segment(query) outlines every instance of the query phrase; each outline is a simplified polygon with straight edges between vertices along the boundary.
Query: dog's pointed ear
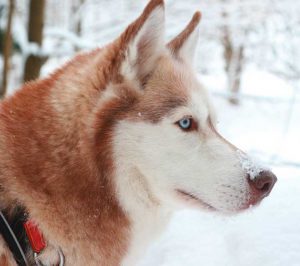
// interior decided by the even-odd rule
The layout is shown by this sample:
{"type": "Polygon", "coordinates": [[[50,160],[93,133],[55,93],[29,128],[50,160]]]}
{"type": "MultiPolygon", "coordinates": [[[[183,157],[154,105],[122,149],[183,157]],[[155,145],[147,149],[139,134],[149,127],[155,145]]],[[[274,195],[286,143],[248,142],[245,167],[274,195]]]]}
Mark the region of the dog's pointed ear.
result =
{"type": "Polygon", "coordinates": [[[182,32],[179,34],[172,40],[166,45],[170,49],[174,56],[182,60],[190,62],[193,62],[198,41],[199,31],[198,26],[201,19],[201,14],[198,10],[193,16],[191,20],[182,32]]]}
{"type": "Polygon", "coordinates": [[[156,61],[162,54],[165,48],[164,42],[165,28],[164,0],[152,0],[146,7],[140,17],[131,24],[128,27],[119,39],[123,56],[122,62],[120,68],[120,74],[127,79],[136,80],[142,84],[144,78],[154,69],[156,61]]]}

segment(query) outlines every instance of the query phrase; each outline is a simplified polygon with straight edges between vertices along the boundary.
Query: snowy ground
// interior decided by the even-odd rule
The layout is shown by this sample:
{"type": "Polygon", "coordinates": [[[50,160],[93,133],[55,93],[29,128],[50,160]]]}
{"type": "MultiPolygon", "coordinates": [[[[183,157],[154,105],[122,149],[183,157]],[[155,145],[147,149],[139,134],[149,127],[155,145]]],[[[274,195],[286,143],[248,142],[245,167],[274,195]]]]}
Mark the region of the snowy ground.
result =
{"type": "Polygon", "coordinates": [[[233,217],[227,217],[196,211],[185,211],[177,213],[173,219],[167,231],[148,253],[141,266],[180,266],[184,265],[193,266],[205,265],[212,266],[300,266],[300,168],[290,166],[285,164],[287,159],[299,165],[300,135],[300,112],[299,95],[293,108],[288,132],[286,128],[287,120],[290,110],[290,99],[293,93],[292,88],[281,80],[269,74],[249,68],[243,78],[243,94],[250,96],[243,98],[242,103],[238,108],[229,104],[221,97],[223,84],[222,77],[204,77],[203,80],[205,85],[212,90],[214,101],[219,113],[219,126],[222,133],[239,147],[253,154],[259,155],[265,161],[273,165],[273,171],[278,175],[278,181],[272,193],[260,206],[233,217]],[[257,100],[256,96],[265,96],[265,100],[257,100]]]}

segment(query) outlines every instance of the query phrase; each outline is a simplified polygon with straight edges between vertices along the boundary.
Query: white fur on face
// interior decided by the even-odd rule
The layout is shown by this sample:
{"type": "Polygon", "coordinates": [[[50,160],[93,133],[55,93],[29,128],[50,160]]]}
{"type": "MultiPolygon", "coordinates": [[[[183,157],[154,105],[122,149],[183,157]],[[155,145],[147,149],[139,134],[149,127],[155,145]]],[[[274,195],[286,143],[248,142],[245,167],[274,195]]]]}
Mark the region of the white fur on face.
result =
{"type": "MultiPolygon", "coordinates": [[[[181,190],[194,195],[201,200],[219,210],[226,211],[231,211],[239,209],[249,200],[248,196],[249,192],[246,177],[239,164],[235,152],[222,142],[222,141],[215,137],[207,139],[201,139],[201,135],[193,132],[186,133],[174,125],[174,121],[169,118],[166,118],[158,124],[142,123],[120,123],[120,129],[123,133],[121,142],[126,143],[123,149],[129,151],[127,154],[128,164],[138,169],[141,174],[140,178],[146,182],[148,191],[158,202],[173,206],[178,204],[176,190],[181,190]]],[[[136,193],[145,193],[145,191],[136,191],[136,193]]]]}
{"type": "MultiPolygon", "coordinates": [[[[115,174],[115,180],[116,190],[120,204],[128,216],[131,222],[131,234],[130,243],[126,255],[121,264],[123,266],[128,266],[135,265],[149,244],[154,239],[158,237],[164,229],[169,221],[172,210],[166,205],[162,206],[157,194],[147,179],[143,174],[138,166],[137,159],[139,153],[139,136],[145,134],[144,129],[141,124],[130,123],[124,121],[118,124],[115,134],[114,142],[115,174]]],[[[137,116],[142,116],[142,114],[137,114],[137,116]]]]}

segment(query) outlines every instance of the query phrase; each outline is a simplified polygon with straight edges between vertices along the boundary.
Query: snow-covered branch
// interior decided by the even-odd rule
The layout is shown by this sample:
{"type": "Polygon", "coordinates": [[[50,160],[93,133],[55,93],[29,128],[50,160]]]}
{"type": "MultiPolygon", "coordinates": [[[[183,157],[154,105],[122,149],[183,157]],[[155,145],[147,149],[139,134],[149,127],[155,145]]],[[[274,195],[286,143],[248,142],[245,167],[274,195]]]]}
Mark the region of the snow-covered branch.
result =
{"type": "MultiPolygon", "coordinates": [[[[74,33],[73,32],[62,29],[56,28],[49,28],[45,30],[45,37],[48,38],[46,37],[57,39],[61,39],[69,42],[73,46],[83,50],[90,49],[97,47],[97,44],[87,40],[85,39],[87,38],[79,37],[74,33]]],[[[70,52],[66,51],[67,54],[70,52]]]]}

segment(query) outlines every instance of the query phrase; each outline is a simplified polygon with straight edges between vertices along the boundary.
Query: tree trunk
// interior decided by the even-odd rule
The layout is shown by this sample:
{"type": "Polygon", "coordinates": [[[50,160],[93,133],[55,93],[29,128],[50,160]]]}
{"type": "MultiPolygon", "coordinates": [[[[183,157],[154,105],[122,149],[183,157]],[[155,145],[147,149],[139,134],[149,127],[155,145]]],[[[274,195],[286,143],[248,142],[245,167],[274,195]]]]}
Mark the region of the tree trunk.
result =
{"type": "Polygon", "coordinates": [[[229,98],[229,102],[233,104],[238,104],[239,102],[238,96],[240,89],[242,70],[243,72],[244,54],[244,47],[241,43],[238,47],[235,47],[231,39],[229,31],[226,26],[222,29],[224,30],[223,34],[223,44],[224,50],[223,54],[225,63],[225,70],[227,77],[228,85],[228,89],[230,94],[229,98]]]}
{"type": "Polygon", "coordinates": [[[0,89],[0,98],[2,98],[6,95],[8,81],[10,64],[10,59],[12,47],[12,36],[11,32],[13,16],[14,11],[15,7],[15,2],[14,0],[10,0],[9,3],[9,10],[8,14],[7,25],[4,39],[3,52],[3,68],[2,81],[2,85],[0,89]]]}
{"type": "MultiPolygon", "coordinates": [[[[29,19],[28,30],[28,41],[32,43],[36,43],[40,48],[42,44],[43,34],[44,14],[45,0],[31,0],[30,3],[29,19]]],[[[47,58],[37,55],[29,55],[26,60],[24,72],[24,81],[29,81],[38,78],[40,74],[40,70],[42,66],[45,62],[47,58]]]]}
{"type": "MultiPolygon", "coordinates": [[[[222,34],[223,54],[225,66],[225,71],[227,78],[227,82],[228,90],[230,95],[228,99],[230,103],[235,104],[235,105],[239,104],[239,100],[238,96],[240,89],[242,70],[243,72],[244,56],[244,48],[243,44],[235,45],[232,38],[232,34],[229,27],[227,23],[228,15],[227,11],[224,9],[221,14],[223,21],[224,19],[224,24],[222,28],[222,34]]],[[[224,6],[229,3],[225,0],[222,1],[224,6]]]]}
{"type": "MultiPolygon", "coordinates": [[[[82,33],[82,20],[81,16],[76,18],[78,19],[75,21],[75,25],[73,25],[73,29],[71,29],[75,32],[78,37],[81,37],[82,33]]],[[[78,0],[77,2],[73,2],[72,9],[73,14],[79,15],[78,13],[82,7],[82,6],[85,2],[85,0],[78,0]]],[[[75,47],[75,51],[80,51],[80,47],[76,46],[75,47]]]]}
{"type": "Polygon", "coordinates": [[[244,53],[244,46],[240,46],[234,51],[234,55],[231,62],[231,66],[230,85],[229,90],[230,88],[230,93],[229,102],[236,105],[239,104],[239,100],[238,95],[240,91],[241,77],[243,69],[244,53]]]}

